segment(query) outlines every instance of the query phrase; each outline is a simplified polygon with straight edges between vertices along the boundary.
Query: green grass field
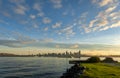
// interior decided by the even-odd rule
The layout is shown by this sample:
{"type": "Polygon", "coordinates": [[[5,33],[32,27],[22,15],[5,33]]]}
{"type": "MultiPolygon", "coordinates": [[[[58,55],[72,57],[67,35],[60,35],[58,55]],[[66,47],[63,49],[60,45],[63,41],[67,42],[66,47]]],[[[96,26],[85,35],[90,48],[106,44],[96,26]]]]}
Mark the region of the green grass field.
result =
{"type": "Polygon", "coordinates": [[[120,65],[119,67],[120,64],[116,66],[111,65],[102,63],[88,63],[84,64],[81,64],[86,67],[86,70],[85,70],[83,75],[80,76],[80,78],[120,78],[120,65]]]}

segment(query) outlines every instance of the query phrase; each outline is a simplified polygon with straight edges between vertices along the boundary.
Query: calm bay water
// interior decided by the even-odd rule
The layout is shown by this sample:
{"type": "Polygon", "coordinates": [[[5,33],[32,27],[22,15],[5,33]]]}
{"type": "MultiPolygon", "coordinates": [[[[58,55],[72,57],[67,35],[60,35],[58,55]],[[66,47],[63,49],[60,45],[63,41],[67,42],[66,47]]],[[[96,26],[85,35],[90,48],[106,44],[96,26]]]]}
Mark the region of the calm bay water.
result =
{"type": "Polygon", "coordinates": [[[67,60],[69,59],[61,58],[52,58],[36,57],[0,57],[0,78],[11,78],[9,77],[14,78],[14,77],[23,78],[58,78],[63,74],[61,73],[65,72],[67,67],[70,67],[70,65],[69,65],[67,60]]]}
{"type": "MultiPolygon", "coordinates": [[[[69,60],[71,59],[61,58],[53,58],[37,57],[0,57],[0,78],[59,78],[62,74],[63,73],[66,71],[66,68],[69,68],[71,65],[68,64],[68,60],[69,60]]],[[[119,61],[120,63],[120,58],[114,58],[114,59],[119,61]]],[[[81,58],[84,59],[88,59],[86,58],[81,58]]]]}

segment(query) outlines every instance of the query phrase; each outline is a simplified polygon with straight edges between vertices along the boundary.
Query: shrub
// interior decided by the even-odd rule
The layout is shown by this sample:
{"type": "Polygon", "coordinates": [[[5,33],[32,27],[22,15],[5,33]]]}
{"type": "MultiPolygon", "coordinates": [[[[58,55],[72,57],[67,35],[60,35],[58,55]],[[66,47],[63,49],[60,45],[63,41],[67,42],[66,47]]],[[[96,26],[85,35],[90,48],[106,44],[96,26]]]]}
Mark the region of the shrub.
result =
{"type": "Polygon", "coordinates": [[[94,56],[87,59],[88,64],[89,63],[96,63],[100,62],[100,58],[96,56],[94,56]]]}
{"type": "Polygon", "coordinates": [[[114,63],[118,61],[114,61],[113,58],[109,57],[107,57],[101,62],[110,63],[114,63]]]}

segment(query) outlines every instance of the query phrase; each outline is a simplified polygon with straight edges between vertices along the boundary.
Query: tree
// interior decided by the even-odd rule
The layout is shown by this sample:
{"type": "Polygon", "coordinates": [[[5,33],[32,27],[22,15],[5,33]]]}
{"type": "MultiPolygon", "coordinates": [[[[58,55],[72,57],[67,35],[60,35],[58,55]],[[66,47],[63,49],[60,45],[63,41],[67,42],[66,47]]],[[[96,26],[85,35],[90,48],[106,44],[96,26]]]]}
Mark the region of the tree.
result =
{"type": "Polygon", "coordinates": [[[88,57],[87,62],[92,63],[96,63],[100,62],[100,58],[96,56],[94,56],[89,58],[88,57]]]}

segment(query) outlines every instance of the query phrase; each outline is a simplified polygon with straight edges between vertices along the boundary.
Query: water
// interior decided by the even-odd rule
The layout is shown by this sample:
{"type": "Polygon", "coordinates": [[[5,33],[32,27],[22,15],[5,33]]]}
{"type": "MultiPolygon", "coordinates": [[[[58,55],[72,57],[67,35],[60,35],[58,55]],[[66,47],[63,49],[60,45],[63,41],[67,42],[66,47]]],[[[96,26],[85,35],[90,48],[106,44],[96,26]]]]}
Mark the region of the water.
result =
{"type": "MultiPolygon", "coordinates": [[[[68,60],[69,60],[71,59],[61,58],[50,58],[46,57],[48,58],[42,57],[0,57],[0,78],[59,78],[66,70],[66,69],[70,67],[71,65],[68,64],[68,60]]],[[[120,58],[113,58],[116,60],[120,61],[120,58]]],[[[86,58],[81,58],[84,59],[88,59],[86,58]]]]}
{"type": "Polygon", "coordinates": [[[70,65],[68,63],[68,59],[64,58],[52,58],[36,57],[0,57],[0,78],[18,78],[16,77],[21,78],[59,78],[62,74],[64,71],[65,73],[67,66],[69,69],[70,65]]]}

